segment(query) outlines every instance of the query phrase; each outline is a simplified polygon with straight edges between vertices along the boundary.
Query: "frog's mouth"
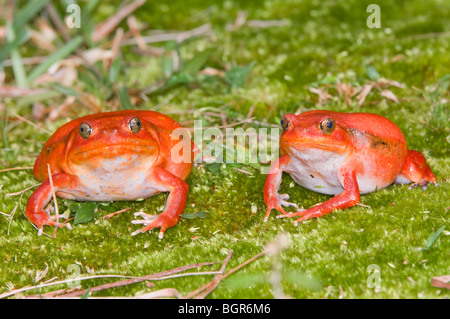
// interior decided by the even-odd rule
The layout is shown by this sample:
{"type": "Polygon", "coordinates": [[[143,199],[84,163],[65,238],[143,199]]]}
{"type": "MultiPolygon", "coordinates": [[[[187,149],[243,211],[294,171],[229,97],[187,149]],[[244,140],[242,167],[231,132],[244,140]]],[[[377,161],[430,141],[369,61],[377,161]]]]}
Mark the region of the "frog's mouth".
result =
{"type": "Polygon", "coordinates": [[[281,140],[280,143],[280,148],[287,153],[291,153],[291,150],[303,151],[307,150],[316,149],[338,153],[345,153],[348,151],[348,147],[346,145],[335,143],[330,143],[304,139],[302,140],[287,141],[281,140]]]}
{"type": "Polygon", "coordinates": [[[98,147],[88,147],[90,148],[83,147],[83,149],[76,149],[68,155],[69,159],[73,162],[81,163],[93,159],[108,159],[120,157],[125,157],[134,155],[145,156],[155,156],[157,153],[157,149],[154,145],[144,144],[114,144],[112,145],[102,145],[98,147]]]}

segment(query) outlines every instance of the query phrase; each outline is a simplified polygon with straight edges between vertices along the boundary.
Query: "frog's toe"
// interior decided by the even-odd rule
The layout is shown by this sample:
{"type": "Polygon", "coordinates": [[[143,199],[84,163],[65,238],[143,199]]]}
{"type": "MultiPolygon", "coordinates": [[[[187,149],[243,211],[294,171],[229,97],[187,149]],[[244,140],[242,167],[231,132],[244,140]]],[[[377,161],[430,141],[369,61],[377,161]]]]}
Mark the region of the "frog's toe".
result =
{"type": "Polygon", "coordinates": [[[134,213],[134,216],[138,217],[142,217],[143,219],[136,220],[132,220],[131,223],[134,224],[143,224],[147,225],[153,222],[157,219],[159,215],[153,215],[145,213],[141,211],[134,213]]]}
{"type": "Polygon", "coordinates": [[[161,227],[158,237],[160,239],[162,239],[164,235],[165,229],[155,222],[153,222],[142,228],[135,231],[130,235],[133,236],[134,236],[138,234],[146,232],[158,227],[161,227]]]}
{"type": "Polygon", "coordinates": [[[296,207],[294,208],[299,209],[298,205],[294,203],[288,202],[289,196],[288,194],[281,194],[278,196],[280,205],[286,207],[296,207]]]}
{"type": "Polygon", "coordinates": [[[165,216],[161,217],[161,215],[155,215],[147,214],[143,212],[137,212],[133,215],[142,217],[144,219],[138,220],[132,220],[131,223],[136,224],[142,224],[146,226],[142,228],[135,231],[130,236],[134,236],[141,233],[149,231],[155,228],[161,228],[158,237],[160,239],[162,239],[164,235],[165,230],[170,227],[171,227],[171,224],[166,220],[165,216]]]}
{"type": "Polygon", "coordinates": [[[64,214],[56,216],[58,215],[49,215],[51,214],[48,215],[51,220],[55,221],[58,219],[56,218],[61,219],[67,220],[70,217],[64,214]]]}
{"type": "Polygon", "coordinates": [[[38,236],[41,236],[43,233],[43,226],[46,225],[55,227],[60,228],[66,227],[67,228],[70,230],[72,230],[72,228],[71,224],[63,222],[63,223],[58,222],[51,219],[50,220],[51,216],[48,217],[50,217],[49,220],[44,223],[39,227],[37,228],[38,230],[38,236]]]}
{"type": "MultiPolygon", "coordinates": [[[[416,182],[411,184],[408,189],[410,190],[412,189],[420,186],[424,192],[425,191],[426,191],[428,187],[429,182],[424,181],[422,182],[416,182]]],[[[436,187],[438,186],[438,183],[436,182],[430,182],[431,183],[436,187]]]]}
{"type": "Polygon", "coordinates": [[[299,209],[295,212],[282,214],[283,215],[278,215],[275,217],[279,219],[283,218],[286,218],[298,216],[302,216],[304,213],[305,209],[299,209]]]}

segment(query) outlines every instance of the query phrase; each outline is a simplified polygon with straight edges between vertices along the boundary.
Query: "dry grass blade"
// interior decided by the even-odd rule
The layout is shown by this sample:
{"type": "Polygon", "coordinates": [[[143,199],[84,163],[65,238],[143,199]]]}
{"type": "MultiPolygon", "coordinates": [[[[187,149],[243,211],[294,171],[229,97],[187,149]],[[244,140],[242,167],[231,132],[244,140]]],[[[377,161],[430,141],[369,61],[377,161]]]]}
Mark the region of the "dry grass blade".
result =
{"type": "Polygon", "coordinates": [[[22,190],[18,192],[12,193],[8,193],[3,196],[13,196],[20,195],[31,189],[32,189],[41,185],[41,183],[39,183],[22,190]]]}
{"type": "Polygon", "coordinates": [[[29,124],[50,135],[52,134],[51,132],[43,128],[42,128],[34,123],[23,117],[19,115],[14,112],[12,112],[12,115],[29,124]]]}
{"type": "Polygon", "coordinates": [[[146,0],[137,0],[132,3],[122,8],[113,16],[104,22],[96,26],[94,33],[92,35],[92,39],[95,43],[104,38],[115,29],[122,20],[129,15],[146,2],[146,0]]]}
{"type": "Polygon", "coordinates": [[[29,170],[34,168],[32,167],[12,167],[14,168],[9,168],[0,170],[0,173],[9,171],[20,170],[29,170]]]}
{"type": "Polygon", "coordinates": [[[371,91],[373,87],[371,84],[365,84],[362,89],[360,93],[356,97],[358,101],[358,106],[362,106],[364,103],[366,98],[371,91]]]}
{"type": "MultiPolygon", "coordinates": [[[[59,223],[59,209],[56,197],[56,195],[53,182],[52,175],[49,163],[47,163],[47,168],[50,185],[52,195],[54,202],[55,208],[55,212],[56,222],[59,223]]],[[[54,232],[54,237],[56,237],[56,232],[58,228],[59,227],[55,227],[54,232]]]]}
{"type": "Polygon", "coordinates": [[[136,19],[134,16],[130,16],[127,20],[127,23],[133,36],[136,41],[137,44],[140,49],[145,51],[147,49],[147,45],[143,39],[142,40],[142,35],[140,34],[136,19]]]}
{"type": "Polygon", "coordinates": [[[290,24],[290,20],[284,19],[286,20],[248,20],[246,24],[248,27],[257,28],[263,28],[278,27],[285,26],[290,24]]]}
{"type": "MultiPolygon", "coordinates": [[[[212,30],[211,24],[208,23],[201,26],[188,31],[178,32],[173,32],[153,35],[147,36],[143,36],[142,39],[146,44],[151,43],[164,42],[174,40],[178,42],[181,42],[187,39],[198,36],[205,35],[211,32],[212,30]]],[[[121,46],[136,45],[137,42],[135,38],[124,40],[121,44],[121,46]]]]}
{"type": "Polygon", "coordinates": [[[0,87],[0,97],[18,98],[19,97],[35,95],[45,93],[49,91],[46,89],[32,89],[20,87],[4,85],[3,85],[1,86],[0,87]]]}
{"type": "Polygon", "coordinates": [[[166,298],[175,297],[181,300],[182,296],[177,289],[173,288],[164,288],[166,289],[162,289],[155,291],[136,296],[134,299],[147,299],[166,298]]]}
{"type": "Polygon", "coordinates": [[[238,167],[233,167],[234,170],[235,168],[235,170],[248,175],[254,175],[254,174],[250,172],[243,169],[237,168],[238,167]]]}

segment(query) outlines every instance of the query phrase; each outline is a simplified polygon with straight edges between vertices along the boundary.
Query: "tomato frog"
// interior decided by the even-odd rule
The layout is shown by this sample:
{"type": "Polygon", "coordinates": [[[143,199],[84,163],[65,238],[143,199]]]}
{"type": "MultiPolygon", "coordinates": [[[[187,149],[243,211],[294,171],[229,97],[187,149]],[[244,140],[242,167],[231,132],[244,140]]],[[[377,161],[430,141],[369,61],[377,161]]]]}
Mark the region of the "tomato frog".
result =
{"type": "Polygon", "coordinates": [[[33,171],[36,178],[43,182],[34,192],[29,199],[26,208],[26,217],[38,228],[38,234],[42,234],[44,225],[71,228],[69,223],[58,222],[46,207],[52,198],[52,188],[56,195],[62,198],[80,201],[107,201],[134,200],[146,198],[162,192],[170,192],[163,212],[158,215],[151,215],[140,212],[134,214],[143,218],[131,222],[135,224],[145,224],[143,228],[131,233],[135,235],[156,228],[160,228],[159,238],[163,237],[164,231],[177,223],[185,207],[189,187],[185,181],[191,172],[195,147],[191,141],[187,130],[168,116],[152,111],[126,110],[88,115],[69,122],[59,128],[45,144],[35,163],[33,171]],[[171,148],[186,137],[190,147],[187,161],[174,160],[171,148]],[[177,138],[171,137],[176,128],[186,131],[177,138]]]}
{"type": "Polygon", "coordinates": [[[394,183],[404,184],[413,183],[410,188],[420,185],[425,191],[429,182],[437,186],[436,179],[422,154],[413,150],[408,150],[405,138],[398,126],[383,116],[367,113],[344,113],[320,110],[297,114],[285,114],[280,121],[283,131],[280,138],[281,157],[272,163],[264,187],[264,199],[268,210],[264,218],[266,222],[273,208],[281,213],[277,218],[301,216],[294,224],[313,217],[319,217],[338,209],[344,209],[356,205],[360,199],[360,195],[380,190],[394,183]],[[312,191],[335,196],[328,200],[305,210],[299,208],[297,204],[288,202],[289,195],[277,193],[281,183],[283,172],[287,172],[297,184],[312,191]],[[296,212],[286,212],[282,207],[295,207],[296,212]]]}

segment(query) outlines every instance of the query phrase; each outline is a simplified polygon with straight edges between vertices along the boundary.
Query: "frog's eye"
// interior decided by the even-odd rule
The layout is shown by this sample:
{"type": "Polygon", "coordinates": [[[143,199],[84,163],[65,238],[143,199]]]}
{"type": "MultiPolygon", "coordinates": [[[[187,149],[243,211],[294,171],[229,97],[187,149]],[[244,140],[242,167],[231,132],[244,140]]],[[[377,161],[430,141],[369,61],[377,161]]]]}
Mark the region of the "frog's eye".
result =
{"type": "Polygon", "coordinates": [[[288,120],[287,120],[285,116],[284,115],[281,119],[280,123],[284,131],[286,131],[288,128],[290,124],[288,120]]]}
{"type": "Polygon", "coordinates": [[[326,134],[330,134],[334,131],[335,127],[335,120],[331,118],[325,118],[327,119],[323,119],[319,124],[319,127],[322,132],[326,134]]]}
{"type": "Polygon", "coordinates": [[[84,139],[87,139],[92,133],[92,129],[90,125],[86,123],[82,123],[79,128],[79,132],[80,136],[84,139]]]}
{"type": "Polygon", "coordinates": [[[136,118],[131,119],[129,123],[129,127],[132,132],[136,134],[141,130],[142,126],[142,124],[139,118],[135,117],[136,118]]]}

